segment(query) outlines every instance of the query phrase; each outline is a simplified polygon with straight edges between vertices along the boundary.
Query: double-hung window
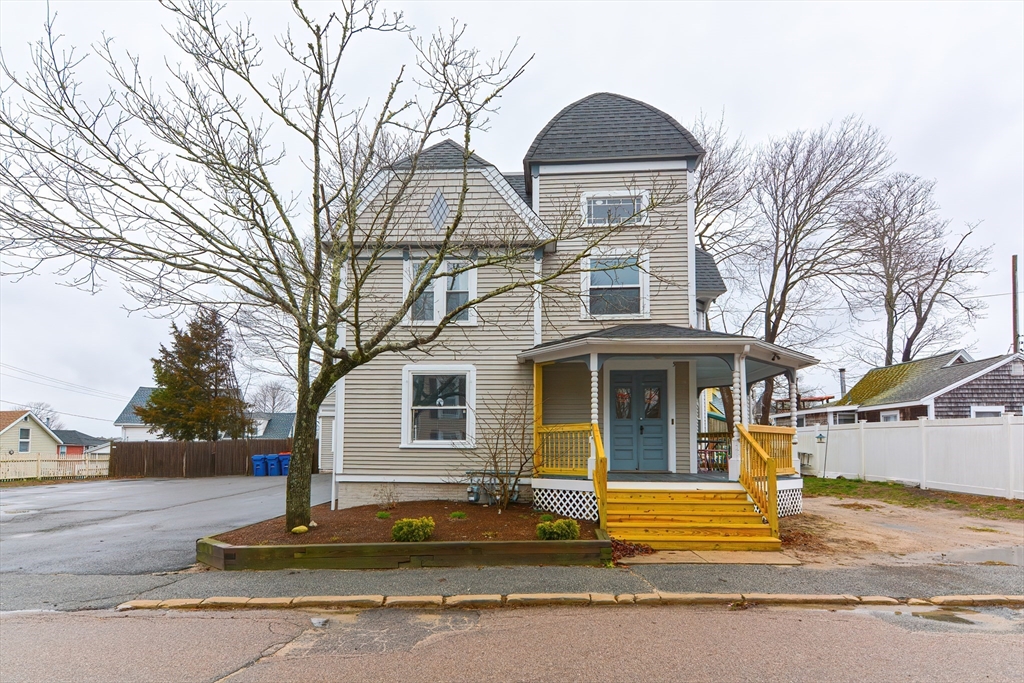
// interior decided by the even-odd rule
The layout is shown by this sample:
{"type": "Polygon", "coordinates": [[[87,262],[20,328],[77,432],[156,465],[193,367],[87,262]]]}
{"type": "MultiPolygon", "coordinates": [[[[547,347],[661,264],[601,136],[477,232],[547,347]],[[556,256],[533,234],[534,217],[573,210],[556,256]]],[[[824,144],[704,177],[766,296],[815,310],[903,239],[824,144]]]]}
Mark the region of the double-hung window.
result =
{"type": "Polygon", "coordinates": [[[403,371],[403,446],[420,447],[460,447],[472,445],[474,434],[475,368],[471,365],[456,364],[448,365],[418,364],[406,366],[403,371]]]}
{"type": "Polygon", "coordinates": [[[1002,417],[1004,413],[1004,406],[980,406],[972,405],[970,408],[971,417],[974,418],[1002,417]]]}
{"type": "Polygon", "coordinates": [[[616,252],[596,255],[584,260],[581,280],[583,300],[581,314],[583,318],[649,318],[649,259],[646,252],[634,253],[616,252]]]}
{"type": "Polygon", "coordinates": [[[618,191],[590,192],[582,195],[581,209],[585,226],[591,226],[638,225],[647,223],[647,216],[645,210],[649,204],[649,191],[618,191]]]}
{"type": "MultiPolygon", "coordinates": [[[[477,296],[476,287],[476,269],[471,267],[472,261],[446,260],[442,265],[440,270],[413,303],[406,317],[406,324],[434,325],[447,315],[455,311],[477,296]]],[[[423,275],[429,265],[424,258],[405,259],[404,274],[404,295],[407,295],[423,275]]],[[[452,319],[453,323],[463,325],[475,325],[477,320],[475,308],[470,307],[457,312],[452,319]]]]}
{"type": "Polygon", "coordinates": [[[19,453],[27,453],[30,451],[31,437],[31,428],[19,428],[19,438],[18,449],[19,453]]]}

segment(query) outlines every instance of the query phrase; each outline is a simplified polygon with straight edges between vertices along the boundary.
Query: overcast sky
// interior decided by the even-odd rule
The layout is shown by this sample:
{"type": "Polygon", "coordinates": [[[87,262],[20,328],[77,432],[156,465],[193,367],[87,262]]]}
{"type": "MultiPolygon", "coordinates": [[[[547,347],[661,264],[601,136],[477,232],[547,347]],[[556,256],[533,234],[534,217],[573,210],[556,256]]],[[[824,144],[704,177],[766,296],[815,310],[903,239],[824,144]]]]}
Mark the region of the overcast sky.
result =
{"type": "MultiPolygon", "coordinates": [[[[611,91],[649,102],[688,126],[700,110],[724,112],[729,127],[754,143],[792,129],[814,127],[856,113],[890,138],[898,169],[937,180],[937,200],[957,231],[968,221],[982,221],[975,244],[995,245],[991,274],[977,283],[989,306],[986,317],[964,340],[977,358],[1005,353],[1010,343],[1010,254],[1024,252],[1024,3],[725,3],[557,2],[459,3],[390,3],[424,34],[455,18],[468,24],[467,40],[489,52],[519,41],[520,56],[536,55],[523,78],[509,90],[488,132],[475,138],[476,151],[504,171],[521,171],[523,155],[536,133],[563,106],[595,91],[611,91]]],[[[153,383],[150,360],[168,336],[168,322],[124,310],[133,303],[115,286],[94,296],[58,285],[59,277],[45,273],[17,282],[0,282],[0,363],[36,373],[32,378],[5,366],[0,377],[0,399],[7,410],[12,402],[47,401],[64,413],[67,426],[98,435],[116,435],[112,422],[136,387],[153,383]],[[123,398],[98,398],[60,387],[40,375],[123,398]]],[[[79,2],[50,2],[70,43],[84,47],[106,33],[156,67],[168,45],[161,28],[168,17],[155,3],[79,2]]],[[[0,1],[0,45],[9,64],[25,69],[28,42],[41,34],[45,2],[0,1]]],[[[410,54],[404,38],[383,37],[357,54],[361,62],[348,73],[352,90],[362,97],[380,93],[383,83],[410,54]]],[[[266,37],[275,34],[290,17],[286,2],[234,3],[232,8],[252,14],[255,30],[266,37]]],[[[810,379],[831,393],[839,389],[832,370],[845,360],[836,352],[810,379]]]]}

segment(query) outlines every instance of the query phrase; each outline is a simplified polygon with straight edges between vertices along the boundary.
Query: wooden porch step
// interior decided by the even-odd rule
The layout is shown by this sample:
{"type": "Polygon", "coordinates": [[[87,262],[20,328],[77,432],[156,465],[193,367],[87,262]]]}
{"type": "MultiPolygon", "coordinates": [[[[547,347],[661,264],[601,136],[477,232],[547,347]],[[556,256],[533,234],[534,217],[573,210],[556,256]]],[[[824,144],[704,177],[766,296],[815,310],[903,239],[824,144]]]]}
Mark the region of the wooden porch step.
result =
{"type": "Polygon", "coordinates": [[[646,501],[669,502],[714,501],[732,501],[737,500],[744,501],[748,499],[746,491],[722,490],[718,491],[712,490],[665,490],[643,489],[608,489],[608,501],[646,501]]]}
{"type": "Polygon", "coordinates": [[[620,534],[632,540],[641,539],[662,539],[669,540],[687,538],[695,536],[746,537],[771,536],[771,528],[764,524],[737,524],[715,523],[711,524],[691,523],[666,523],[655,526],[642,523],[620,523],[614,524],[608,523],[607,528],[608,534],[614,537],[620,534]]]}
{"type": "Polygon", "coordinates": [[[608,501],[607,508],[609,513],[624,514],[712,514],[720,513],[725,514],[736,514],[754,511],[753,503],[746,500],[740,501],[691,501],[669,502],[633,502],[608,501]]]}
{"type": "Polygon", "coordinates": [[[660,512],[655,514],[643,513],[620,513],[616,511],[609,510],[607,514],[607,521],[609,525],[624,523],[642,523],[650,525],[657,525],[671,522],[697,524],[763,524],[762,515],[754,511],[711,513],[703,513],[691,511],[675,513],[671,512],[660,512]]]}
{"type": "Polygon", "coordinates": [[[659,539],[640,540],[612,534],[615,539],[620,540],[645,543],[657,550],[721,550],[744,551],[781,551],[781,541],[770,536],[762,537],[693,537],[679,540],[659,539]]]}

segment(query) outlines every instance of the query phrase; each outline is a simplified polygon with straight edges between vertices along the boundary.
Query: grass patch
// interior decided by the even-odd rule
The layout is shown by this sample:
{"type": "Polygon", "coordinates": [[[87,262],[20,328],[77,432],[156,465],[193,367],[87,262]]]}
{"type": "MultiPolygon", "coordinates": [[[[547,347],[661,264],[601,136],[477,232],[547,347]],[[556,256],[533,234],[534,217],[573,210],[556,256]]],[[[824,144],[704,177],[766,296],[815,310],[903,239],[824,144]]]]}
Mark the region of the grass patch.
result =
{"type": "Polygon", "coordinates": [[[994,519],[1024,520],[1024,501],[941,491],[923,490],[915,486],[906,486],[893,482],[871,482],[852,479],[824,479],[816,477],[805,477],[803,481],[803,495],[807,497],[828,496],[844,499],[869,499],[910,508],[937,508],[954,510],[972,516],[994,519]]]}
{"type": "Polygon", "coordinates": [[[463,511],[455,511],[449,514],[449,518],[457,520],[466,519],[468,515],[463,511]]]}
{"type": "Polygon", "coordinates": [[[387,511],[378,511],[376,514],[377,519],[385,520],[391,518],[391,513],[387,511]]]}

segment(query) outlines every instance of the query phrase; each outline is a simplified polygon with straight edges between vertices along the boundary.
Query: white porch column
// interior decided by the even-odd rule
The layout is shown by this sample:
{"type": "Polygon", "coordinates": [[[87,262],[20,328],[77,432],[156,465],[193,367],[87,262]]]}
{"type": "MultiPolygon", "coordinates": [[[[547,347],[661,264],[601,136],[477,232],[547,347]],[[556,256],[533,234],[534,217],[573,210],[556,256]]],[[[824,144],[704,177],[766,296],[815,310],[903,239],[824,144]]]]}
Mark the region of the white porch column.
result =
{"type": "MultiPolygon", "coordinates": [[[[790,376],[790,425],[795,431],[797,427],[798,389],[796,371],[794,370],[790,376]]],[[[792,456],[793,468],[800,474],[800,464],[798,452],[798,444],[799,440],[797,434],[794,430],[792,441],[792,456]]]]}
{"type": "MultiPolygon", "coordinates": [[[[591,423],[594,425],[599,425],[599,376],[598,353],[590,353],[589,365],[591,377],[591,423]]],[[[588,460],[588,474],[589,478],[593,479],[593,474],[596,463],[596,446],[592,435],[590,442],[590,456],[588,460]]]]}
{"type": "Polygon", "coordinates": [[[728,477],[730,481],[738,481],[740,470],[740,448],[738,431],[734,426],[741,424],[742,399],[741,378],[740,366],[743,361],[740,354],[734,354],[731,392],[733,401],[733,419],[734,427],[732,437],[732,451],[728,466],[728,477]]]}
{"type": "Polygon", "coordinates": [[[741,421],[744,426],[748,425],[750,420],[750,388],[747,381],[746,356],[746,352],[749,348],[748,346],[744,353],[739,356],[740,389],[741,401],[741,421]]]}

